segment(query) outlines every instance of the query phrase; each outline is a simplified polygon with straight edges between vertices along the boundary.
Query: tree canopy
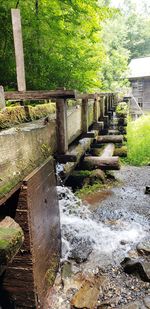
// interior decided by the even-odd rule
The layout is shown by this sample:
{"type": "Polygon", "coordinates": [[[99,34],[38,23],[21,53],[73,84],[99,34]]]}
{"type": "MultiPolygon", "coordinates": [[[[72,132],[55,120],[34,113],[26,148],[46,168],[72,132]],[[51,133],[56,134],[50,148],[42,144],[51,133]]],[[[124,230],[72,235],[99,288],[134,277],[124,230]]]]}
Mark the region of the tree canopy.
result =
{"type": "Polygon", "coordinates": [[[11,21],[11,8],[20,8],[21,11],[23,34],[27,87],[27,89],[53,89],[59,87],[63,87],[77,89],[80,91],[115,90],[124,86],[127,82],[127,71],[128,63],[131,58],[150,55],[150,35],[149,28],[150,24],[149,9],[145,0],[143,1],[142,12],[134,5],[132,0],[123,1],[119,9],[115,9],[110,6],[110,0],[48,0],[0,0],[0,35],[1,39],[0,54],[0,84],[4,85],[6,89],[17,88],[15,62],[12,28],[11,21]]]}

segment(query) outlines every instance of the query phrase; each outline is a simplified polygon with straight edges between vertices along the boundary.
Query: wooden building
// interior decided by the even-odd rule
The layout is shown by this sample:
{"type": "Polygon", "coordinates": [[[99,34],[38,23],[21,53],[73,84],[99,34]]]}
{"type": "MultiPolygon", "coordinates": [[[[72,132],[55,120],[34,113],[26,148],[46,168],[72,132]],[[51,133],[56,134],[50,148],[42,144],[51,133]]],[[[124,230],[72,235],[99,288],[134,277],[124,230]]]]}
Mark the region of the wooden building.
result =
{"type": "Polygon", "coordinates": [[[150,57],[144,57],[146,58],[142,58],[132,59],[129,65],[129,80],[131,81],[132,93],[133,97],[137,100],[136,101],[143,111],[150,111],[150,57]]]}

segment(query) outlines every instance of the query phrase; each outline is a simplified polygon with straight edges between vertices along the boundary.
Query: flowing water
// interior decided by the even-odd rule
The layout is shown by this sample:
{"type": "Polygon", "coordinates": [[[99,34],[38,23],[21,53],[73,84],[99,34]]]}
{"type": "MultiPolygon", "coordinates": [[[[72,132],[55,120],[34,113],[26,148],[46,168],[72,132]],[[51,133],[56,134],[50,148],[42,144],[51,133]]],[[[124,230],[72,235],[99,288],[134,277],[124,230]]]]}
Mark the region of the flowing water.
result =
{"type": "MultiPolygon", "coordinates": [[[[104,308],[122,308],[119,304],[126,304],[129,298],[135,300],[144,296],[149,291],[147,285],[138,280],[124,274],[120,264],[130,252],[135,252],[137,243],[148,238],[149,232],[149,207],[150,203],[149,196],[144,194],[145,187],[149,182],[149,176],[150,168],[138,168],[126,167],[114,175],[119,178],[120,185],[111,189],[98,192],[89,199],[89,205],[87,198],[85,203],[78,199],[69,188],[62,186],[57,188],[59,198],[62,238],[62,245],[61,268],[56,280],[53,291],[49,297],[49,304],[46,309],[68,309],[72,308],[70,302],[75,292],[80,289],[85,279],[93,274],[97,274],[102,271],[110,277],[110,286],[101,298],[100,301],[107,299],[108,303],[112,303],[104,308]],[[117,296],[113,302],[112,293],[112,289],[117,296]],[[135,287],[136,292],[131,293],[130,287],[135,287]],[[67,275],[63,274],[67,267],[67,275]],[[68,264],[69,266],[69,274],[68,271],[68,264]]],[[[97,306],[94,308],[102,308],[97,306]]]]}

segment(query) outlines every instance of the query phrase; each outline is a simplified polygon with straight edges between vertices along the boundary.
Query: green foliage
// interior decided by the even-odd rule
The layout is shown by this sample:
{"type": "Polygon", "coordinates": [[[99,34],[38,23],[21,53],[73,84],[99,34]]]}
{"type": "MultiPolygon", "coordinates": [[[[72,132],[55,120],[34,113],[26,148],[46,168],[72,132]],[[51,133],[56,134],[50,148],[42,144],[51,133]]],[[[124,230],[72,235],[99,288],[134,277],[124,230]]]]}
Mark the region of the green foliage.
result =
{"type": "Polygon", "coordinates": [[[96,192],[103,188],[105,188],[105,186],[102,182],[98,181],[96,181],[93,185],[85,184],[81,189],[77,190],[75,194],[76,194],[77,197],[82,198],[83,198],[89,194],[91,194],[96,192]]]}
{"type": "Polygon", "coordinates": [[[126,102],[121,102],[117,105],[116,112],[118,115],[127,115],[128,111],[128,106],[126,102]]]}
{"type": "Polygon", "coordinates": [[[146,116],[141,116],[138,120],[134,121],[130,121],[128,124],[127,130],[127,134],[128,142],[127,141],[128,147],[128,159],[131,164],[136,165],[145,165],[150,164],[150,115],[144,115],[146,116]]]}
{"type": "MultiPolygon", "coordinates": [[[[25,58],[27,86],[28,89],[53,89],[59,87],[63,87],[77,89],[81,91],[89,91],[97,89],[101,86],[101,82],[99,78],[99,71],[104,57],[104,53],[102,45],[101,32],[101,23],[112,14],[110,9],[105,5],[105,1],[90,0],[86,1],[76,0],[72,1],[52,0],[53,1],[45,0],[40,1],[30,0],[20,0],[18,7],[21,9],[25,58]]],[[[1,31],[0,69],[1,75],[0,80],[0,84],[6,85],[16,88],[16,78],[13,39],[11,22],[10,9],[16,7],[17,0],[0,0],[0,15],[1,31]]]]}

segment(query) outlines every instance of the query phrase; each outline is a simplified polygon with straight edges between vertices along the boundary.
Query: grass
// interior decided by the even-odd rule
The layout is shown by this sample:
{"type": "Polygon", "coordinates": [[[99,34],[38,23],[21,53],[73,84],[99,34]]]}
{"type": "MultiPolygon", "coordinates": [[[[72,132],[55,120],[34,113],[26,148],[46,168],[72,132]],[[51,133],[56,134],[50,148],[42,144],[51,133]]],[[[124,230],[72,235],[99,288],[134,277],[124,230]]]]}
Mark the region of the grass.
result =
{"type": "Polygon", "coordinates": [[[92,185],[86,184],[80,189],[76,191],[75,195],[80,198],[83,199],[84,197],[88,195],[96,192],[103,188],[104,188],[104,184],[101,183],[103,182],[98,182],[98,181],[96,182],[92,185]]]}
{"type": "Polygon", "coordinates": [[[127,132],[127,136],[128,142],[127,140],[128,150],[128,160],[130,164],[137,166],[146,165],[150,164],[150,114],[146,115],[144,115],[135,121],[129,121],[128,123],[127,132]]]}

